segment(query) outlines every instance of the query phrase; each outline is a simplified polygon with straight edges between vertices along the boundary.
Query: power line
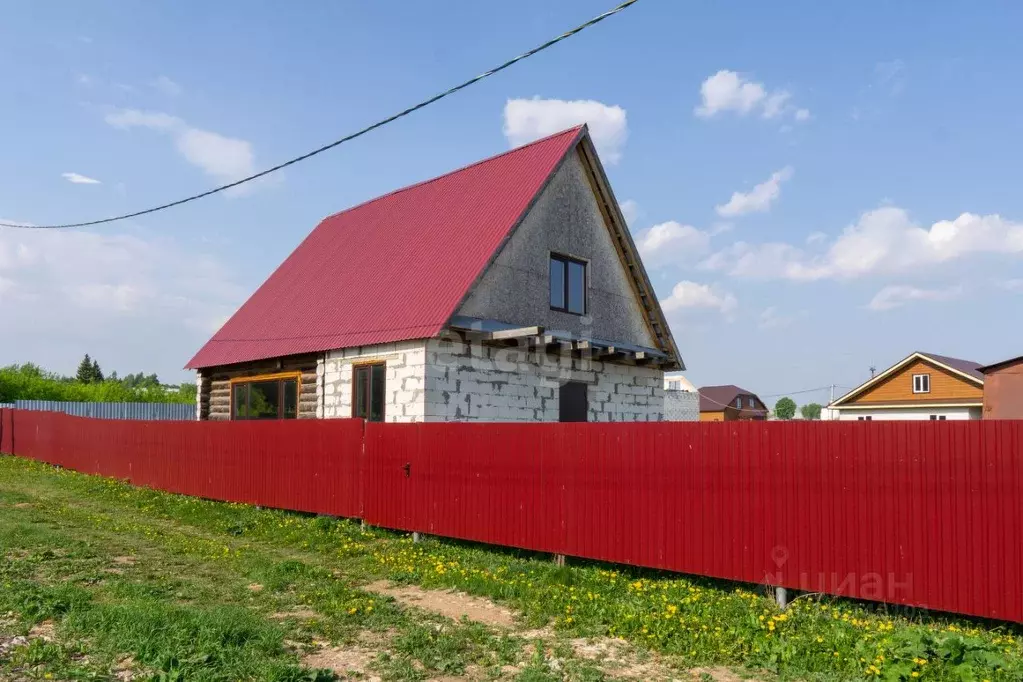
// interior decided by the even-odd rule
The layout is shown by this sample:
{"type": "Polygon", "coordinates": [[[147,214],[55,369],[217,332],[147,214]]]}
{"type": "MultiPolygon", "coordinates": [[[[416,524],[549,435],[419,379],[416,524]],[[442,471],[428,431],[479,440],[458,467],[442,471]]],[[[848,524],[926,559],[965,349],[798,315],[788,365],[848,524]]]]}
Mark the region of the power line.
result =
{"type": "Polygon", "coordinates": [[[195,201],[238,186],[262,177],[315,156],[406,116],[487,78],[556,44],[594,25],[634,4],[637,0],[624,0],[621,4],[554,38],[487,71],[362,129],[302,155],[234,182],[223,185],[198,194],[143,210],[107,218],[82,222],[39,226],[10,223],[0,223],[0,227],[31,229],[62,229],[92,226],[123,220],[153,213],[195,201]]]}
{"type": "Polygon", "coordinates": [[[817,392],[830,389],[830,385],[816,388],[805,389],[783,393],[772,394],[768,394],[761,397],[779,397],[783,396],[796,395],[806,393],[817,392]]]}
{"type": "MultiPolygon", "coordinates": [[[[817,392],[829,389],[830,385],[818,388],[806,389],[784,393],[759,395],[754,393],[753,395],[761,399],[774,397],[796,395],[806,393],[817,392]]],[[[723,403],[701,393],[700,394],[699,389],[695,392],[699,394],[701,399],[725,407],[735,407],[735,403],[723,403]]],[[[749,408],[736,408],[742,410],[746,410],[749,408]]]]}

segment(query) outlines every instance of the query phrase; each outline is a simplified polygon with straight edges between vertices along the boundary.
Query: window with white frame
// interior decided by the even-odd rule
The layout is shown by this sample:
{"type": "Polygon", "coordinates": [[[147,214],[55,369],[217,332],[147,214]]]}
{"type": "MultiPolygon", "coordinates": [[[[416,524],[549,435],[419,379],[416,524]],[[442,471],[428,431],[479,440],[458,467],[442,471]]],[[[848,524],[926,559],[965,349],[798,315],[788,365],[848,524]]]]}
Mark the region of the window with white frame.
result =
{"type": "Polygon", "coordinates": [[[755,404],[755,399],[751,396],[749,397],[748,398],[748,408],[750,409],[754,409],[756,405],[755,404]]]}
{"type": "Polygon", "coordinates": [[[740,396],[736,398],[736,407],[740,409],[742,408],[742,397],[740,396]]]}
{"type": "Polygon", "coordinates": [[[930,393],[930,374],[914,374],[912,377],[913,393],[930,393]]]}
{"type": "Polygon", "coordinates": [[[681,381],[677,380],[673,381],[669,381],[669,390],[681,390],[681,381]]]}

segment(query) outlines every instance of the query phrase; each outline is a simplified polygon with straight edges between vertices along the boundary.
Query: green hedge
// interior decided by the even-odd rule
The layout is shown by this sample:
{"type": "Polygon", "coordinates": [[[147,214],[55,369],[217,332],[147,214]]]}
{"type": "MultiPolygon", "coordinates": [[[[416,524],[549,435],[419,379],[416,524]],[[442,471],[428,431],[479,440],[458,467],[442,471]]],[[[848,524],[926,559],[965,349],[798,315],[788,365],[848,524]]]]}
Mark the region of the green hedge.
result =
{"type": "Polygon", "coordinates": [[[0,403],[8,403],[17,400],[42,400],[99,402],[195,403],[195,384],[184,384],[174,391],[160,386],[132,387],[115,378],[93,383],[84,383],[46,371],[33,364],[27,363],[0,368],[0,403]]]}

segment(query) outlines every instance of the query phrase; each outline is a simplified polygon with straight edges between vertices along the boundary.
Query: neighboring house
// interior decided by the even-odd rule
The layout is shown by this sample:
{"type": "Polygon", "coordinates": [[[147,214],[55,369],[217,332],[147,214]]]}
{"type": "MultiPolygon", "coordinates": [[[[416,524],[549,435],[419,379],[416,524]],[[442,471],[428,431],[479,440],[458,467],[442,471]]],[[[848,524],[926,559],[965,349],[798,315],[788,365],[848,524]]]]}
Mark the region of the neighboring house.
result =
{"type": "Polygon", "coordinates": [[[680,374],[666,374],[664,378],[664,419],[668,421],[698,421],[700,416],[699,403],[699,393],[693,384],[680,374]]]}
{"type": "Polygon", "coordinates": [[[1023,419],[1023,355],[1014,358],[979,368],[984,375],[983,404],[983,419],[1023,419]]]}
{"type": "Polygon", "coordinates": [[[664,390],[680,391],[694,393],[698,393],[696,388],[684,375],[675,373],[666,373],[664,377],[664,390]]]}
{"type": "Polygon", "coordinates": [[[663,419],[663,372],[685,368],[585,125],[388,194],[326,218],[187,364],[198,371],[199,419],[250,419],[360,417],[373,421],[654,421],[663,419]]]}
{"type": "Polygon", "coordinates": [[[951,420],[980,419],[983,401],[985,378],[978,363],[930,353],[915,352],[832,403],[829,408],[837,412],[840,420],[951,420]]]}
{"type": "Polygon", "coordinates": [[[768,410],[762,400],[752,392],[734,385],[700,387],[699,391],[700,399],[699,408],[700,412],[699,421],[767,420],[768,410]]]}

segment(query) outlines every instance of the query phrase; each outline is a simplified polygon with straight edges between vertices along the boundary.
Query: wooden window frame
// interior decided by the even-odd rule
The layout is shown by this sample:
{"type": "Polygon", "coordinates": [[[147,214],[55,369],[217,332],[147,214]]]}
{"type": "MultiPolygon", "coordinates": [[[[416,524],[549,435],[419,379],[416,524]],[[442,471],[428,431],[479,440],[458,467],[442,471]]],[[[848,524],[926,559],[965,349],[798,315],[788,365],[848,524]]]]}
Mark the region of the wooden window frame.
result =
{"type": "Polygon", "coordinates": [[[587,261],[551,251],[549,255],[548,266],[549,281],[548,292],[549,302],[551,310],[584,317],[588,311],[588,290],[589,274],[587,261]],[[574,263],[583,266],[583,308],[581,313],[569,310],[569,263],[574,263]],[[551,265],[552,261],[560,261],[564,266],[563,299],[565,307],[555,307],[550,299],[550,279],[552,275],[551,265]]]}
{"type": "MultiPolygon", "coordinates": [[[[357,377],[358,370],[364,368],[371,368],[375,366],[383,366],[385,370],[384,387],[385,385],[385,399],[382,404],[381,413],[381,422],[385,422],[387,415],[386,392],[386,368],[387,364],[386,360],[374,360],[352,363],[352,369],[351,418],[363,418],[356,414],[357,404],[357,392],[358,390],[357,377]]],[[[370,383],[372,387],[372,370],[370,371],[370,383]]],[[[366,398],[371,401],[372,397],[372,388],[371,389],[371,395],[366,398]]],[[[370,413],[373,408],[370,406],[370,413]]],[[[367,417],[365,421],[370,421],[367,417]]]]}
{"type": "Polygon", "coordinates": [[[302,384],[301,379],[302,371],[291,371],[267,374],[237,377],[229,379],[230,393],[229,416],[231,421],[270,421],[266,420],[252,419],[247,416],[243,418],[237,418],[235,410],[235,385],[240,384],[247,384],[265,382],[277,380],[279,384],[278,411],[278,420],[291,419],[282,415],[284,395],[283,382],[292,380],[296,381],[296,406],[294,418],[298,418],[302,384]]]}
{"type": "Polygon", "coordinates": [[[930,373],[912,374],[912,392],[915,394],[929,394],[931,391],[930,373]],[[920,390],[917,389],[917,383],[918,377],[920,380],[920,390]],[[924,383],[926,383],[926,388],[924,391],[924,383]]]}

